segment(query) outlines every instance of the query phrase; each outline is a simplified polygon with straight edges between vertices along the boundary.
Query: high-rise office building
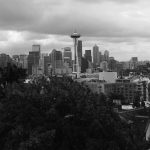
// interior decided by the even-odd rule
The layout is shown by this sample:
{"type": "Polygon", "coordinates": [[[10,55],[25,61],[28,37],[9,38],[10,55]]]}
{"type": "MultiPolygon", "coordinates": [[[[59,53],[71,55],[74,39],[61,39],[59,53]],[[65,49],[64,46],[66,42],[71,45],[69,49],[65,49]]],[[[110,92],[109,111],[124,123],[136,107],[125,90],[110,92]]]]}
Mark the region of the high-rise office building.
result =
{"type": "Polygon", "coordinates": [[[44,73],[45,75],[49,75],[49,67],[51,64],[51,59],[50,55],[48,56],[44,56],[44,73]]]}
{"type": "Polygon", "coordinates": [[[63,58],[64,66],[70,68],[72,67],[72,55],[71,48],[69,47],[65,47],[64,50],[63,58]]]}
{"type": "Polygon", "coordinates": [[[101,63],[104,59],[104,54],[103,56],[101,52],[99,52],[99,62],[101,63]]]}
{"type": "Polygon", "coordinates": [[[87,70],[89,66],[88,60],[84,57],[82,57],[81,72],[81,73],[85,73],[86,72],[86,68],[87,70]]]}
{"type": "Polygon", "coordinates": [[[80,40],[78,40],[77,50],[78,54],[79,66],[81,69],[82,57],[82,41],[80,40]]]}
{"type": "Polygon", "coordinates": [[[3,53],[1,54],[0,55],[0,67],[2,68],[7,66],[7,64],[12,62],[12,61],[9,55],[3,53]]]}
{"type": "Polygon", "coordinates": [[[63,64],[62,59],[62,52],[60,51],[58,51],[54,49],[53,50],[51,53],[51,63],[54,73],[55,71],[55,69],[58,68],[62,68],[63,64]]]}
{"type": "Polygon", "coordinates": [[[90,62],[92,62],[91,50],[85,50],[85,54],[84,57],[90,62]]]}
{"type": "Polygon", "coordinates": [[[36,51],[40,52],[41,50],[41,49],[40,45],[32,45],[32,51],[34,52],[38,52],[36,51]]]}
{"type": "Polygon", "coordinates": [[[100,62],[99,49],[99,48],[96,44],[93,48],[93,63],[94,67],[95,67],[99,66],[100,62]]]}
{"type": "Polygon", "coordinates": [[[135,69],[137,67],[138,63],[138,58],[136,57],[132,57],[130,61],[130,69],[135,69]]]}
{"type": "Polygon", "coordinates": [[[82,41],[80,40],[78,40],[77,51],[78,49],[78,57],[82,57],[82,41]]]}
{"type": "MultiPolygon", "coordinates": [[[[34,70],[38,70],[39,66],[40,54],[40,45],[33,45],[32,47],[32,51],[29,52],[28,59],[28,74],[31,75],[33,74],[33,69],[34,67],[34,70]]],[[[36,71],[34,71],[34,72],[38,72],[36,71]]]]}
{"type": "Polygon", "coordinates": [[[107,61],[108,63],[109,59],[109,52],[110,51],[106,50],[104,52],[104,61],[107,61]]]}
{"type": "Polygon", "coordinates": [[[71,48],[69,47],[65,47],[64,50],[64,55],[63,56],[64,58],[69,57],[70,60],[72,60],[72,55],[71,48]]]}
{"type": "Polygon", "coordinates": [[[28,56],[26,55],[20,55],[20,63],[22,66],[22,68],[27,69],[28,67],[28,56]]]}
{"type": "Polygon", "coordinates": [[[29,52],[28,59],[28,74],[31,75],[32,75],[32,70],[33,66],[36,67],[34,66],[38,67],[39,66],[39,62],[40,56],[39,52],[29,52]]]}
{"type": "Polygon", "coordinates": [[[40,67],[43,74],[45,73],[44,66],[45,68],[44,63],[44,57],[49,55],[47,54],[49,53],[41,53],[40,56],[39,65],[39,69],[40,67]]]}
{"type": "Polygon", "coordinates": [[[138,57],[132,57],[131,60],[133,62],[138,62],[138,57]]]}

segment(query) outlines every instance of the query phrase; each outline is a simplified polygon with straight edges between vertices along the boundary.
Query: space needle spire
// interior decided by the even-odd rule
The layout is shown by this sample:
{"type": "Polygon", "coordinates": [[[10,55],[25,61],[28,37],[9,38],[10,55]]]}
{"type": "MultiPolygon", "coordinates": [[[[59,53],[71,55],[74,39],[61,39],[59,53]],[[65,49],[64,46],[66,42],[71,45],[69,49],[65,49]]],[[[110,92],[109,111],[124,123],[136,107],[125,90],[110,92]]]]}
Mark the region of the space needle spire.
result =
{"type": "Polygon", "coordinates": [[[79,65],[78,52],[77,50],[78,38],[80,38],[81,35],[78,33],[77,32],[75,29],[74,33],[71,34],[71,38],[73,39],[74,45],[74,59],[73,68],[73,72],[76,72],[77,73],[77,77],[78,77],[80,72],[79,65]]]}

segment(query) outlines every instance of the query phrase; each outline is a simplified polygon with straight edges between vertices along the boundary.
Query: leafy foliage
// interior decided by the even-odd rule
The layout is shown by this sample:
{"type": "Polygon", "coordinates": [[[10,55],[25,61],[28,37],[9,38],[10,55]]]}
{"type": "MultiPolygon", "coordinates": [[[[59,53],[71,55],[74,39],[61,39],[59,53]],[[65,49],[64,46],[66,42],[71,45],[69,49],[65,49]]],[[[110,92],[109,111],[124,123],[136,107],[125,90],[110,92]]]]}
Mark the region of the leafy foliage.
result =
{"type": "Polygon", "coordinates": [[[26,72],[26,70],[22,68],[19,68],[15,65],[11,65],[13,64],[8,63],[7,67],[3,68],[0,68],[0,72],[1,76],[0,79],[0,83],[4,84],[5,85],[7,83],[17,82],[22,79],[25,79],[27,75],[26,72]]]}
{"type": "Polygon", "coordinates": [[[48,83],[45,78],[42,78],[37,80],[31,84],[14,83],[7,85],[3,88],[4,93],[1,97],[0,106],[0,146],[1,150],[47,150],[51,149],[58,150],[132,150],[137,149],[137,145],[133,142],[135,142],[130,135],[130,130],[129,126],[121,121],[117,114],[113,112],[111,107],[107,101],[105,95],[93,94],[87,87],[76,82],[71,79],[66,77],[60,78],[56,77],[52,77],[48,83]],[[43,86],[45,90],[45,94],[40,94],[41,89],[43,86]]]}

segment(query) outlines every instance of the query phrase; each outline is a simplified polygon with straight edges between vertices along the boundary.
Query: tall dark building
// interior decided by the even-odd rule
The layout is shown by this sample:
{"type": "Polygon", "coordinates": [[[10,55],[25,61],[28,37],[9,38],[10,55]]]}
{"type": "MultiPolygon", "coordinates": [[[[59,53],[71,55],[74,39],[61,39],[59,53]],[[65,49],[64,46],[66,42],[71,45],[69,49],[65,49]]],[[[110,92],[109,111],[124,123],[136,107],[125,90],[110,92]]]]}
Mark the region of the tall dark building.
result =
{"type": "Polygon", "coordinates": [[[93,48],[93,63],[94,67],[96,67],[100,65],[100,59],[99,52],[99,48],[96,44],[93,48]]]}
{"type": "Polygon", "coordinates": [[[39,68],[40,53],[40,48],[41,50],[40,45],[32,45],[32,51],[29,52],[28,59],[28,75],[32,75],[33,73],[33,67],[35,71],[36,70],[39,68]]]}
{"type": "Polygon", "coordinates": [[[32,70],[33,66],[37,66],[38,67],[39,66],[40,52],[41,51],[31,51],[30,53],[29,51],[28,60],[28,75],[32,75],[32,70]]]}
{"type": "Polygon", "coordinates": [[[82,55],[82,41],[80,40],[78,40],[77,50],[78,52],[79,65],[81,68],[82,55]]]}
{"type": "Polygon", "coordinates": [[[85,55],[84,55],[87,60],[91,62],[92,62],[91,50],[85,50],[85,55]]]}
{"type": "Polygon", "coordinates": [[[87,59],[83,57],[81,58],[82,60],[81,69],[81,73],[82,73],[86,72],[86,68],[87,70],[89,66],[88,67],[89,64],[87,59]]]}
{"type": "Polygon", "coordinates": [[[99,62],[102,63],[100,62],[104,61],[104,54],[103,56],[101,52],[99,52],[99,62]]]}
{"type": "Polygon", "coordinates": [[[106,50],[104,52],[104,61],[107,61],[108,63],[109,59],[109,52],[110,51],[106,50]]]}
{"type": "Polygon", "coordinates": [[[80,40],[78,40],[77,51],[78,49],[78,57],[80,57],[81,59],[82,55],[82,41],[80,40]]]}
{"type": "Polygon", "coordinates": [[[7,64],[12,62],[12,61],[9,55],[2,53],[4,54],[0,54],[0,67],[2,68],[7,66],[7,64]]]}
{"type": "Polygon", "coordinates": [[[47,75],[48,75],[48,67],[51,63],[51,57],[49,56],[44,56],[44,74],[47,75]]]}
{"type": "Polygon", "coordinates": [[[63,66],[62,57],[62,52],[60,51],[58,51],[54,49],[51,54],[51,59],[52,67],[55,71],[56,68],[61,68],[63,66]]]}

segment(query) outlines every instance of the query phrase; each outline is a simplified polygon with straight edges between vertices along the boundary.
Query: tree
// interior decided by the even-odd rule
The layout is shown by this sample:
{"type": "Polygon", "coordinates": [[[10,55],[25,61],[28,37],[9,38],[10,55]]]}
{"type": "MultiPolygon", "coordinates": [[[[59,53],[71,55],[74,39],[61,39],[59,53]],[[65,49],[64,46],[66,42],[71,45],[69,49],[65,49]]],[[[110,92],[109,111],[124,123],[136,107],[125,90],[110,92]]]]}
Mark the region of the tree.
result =
{"type": "Polygon", "coordinates": [[[25,79],[27,75],[26,73],[26,69],[20,68],[19,69],[16,65],[8,63],[7,65],[8,66],[4,68],[0,68],[0,72],[1,76],[0,79],[0,83],[4,85],[7,83],[13,84],[11,83],[15,82],[18,82],[25,79]]]}
{"type": "MultiPolygon", "coordinates": [[[[1,150],[10,150],[8,149],[17,150],[47,150],[51,149],[58,150],[100,150],[126,150],[135,149],[135,146],[131,139],[129,132],[129,128],[127,124],[122,122],[120,118],[111,108],[104,95],[100,95],[92,93],[87,87],[78,83],[67,77],[58,78],[58,77],[50,77],[50,83],[43,79],[37,79],[37,82],[30,84],[12,83],[14,88],[10,90],[9,96],[5,95],[1,100],[0,115],[0,142],[1,150]],[[40,94],[41,87],[43,87],[47,90],[46,94],[40,94]]],[[[11,88],[6,85],[4,90],[11,88]]]]}

